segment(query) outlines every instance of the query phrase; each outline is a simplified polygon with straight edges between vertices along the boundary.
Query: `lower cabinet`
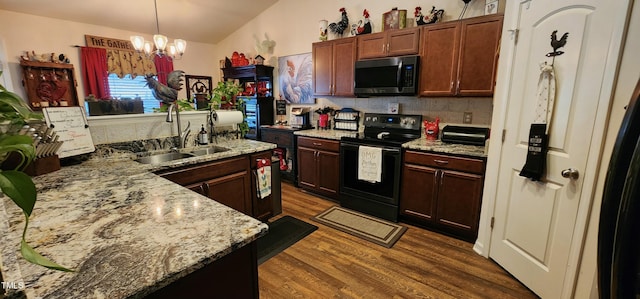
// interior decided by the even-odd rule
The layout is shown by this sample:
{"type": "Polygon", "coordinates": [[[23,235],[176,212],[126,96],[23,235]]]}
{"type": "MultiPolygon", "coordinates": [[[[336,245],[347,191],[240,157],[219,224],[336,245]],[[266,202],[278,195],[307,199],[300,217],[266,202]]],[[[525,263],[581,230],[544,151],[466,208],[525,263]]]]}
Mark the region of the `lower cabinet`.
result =
{"type": "Polygon", "coordinates": [[[339,193],[339,142],[326,139],[306,137],[299,136],[297,140],[298,176],[298,186],[304,189],[334,199],[338,199],[339,193]]]}
{"type": "Polygon", "coordinates": [[[484,160],[443,155],[412,151],[405,151],[404,156],[400,204],[400,213],[403,218],[471,241],[477,237],[478,225],[485,166],[484,160]]]}
{"type": "Polygon", "coordinates": [[[174,169],[157,173],[158,175],[208,197],[241,212],[258,219],[265,221],[273,214],[271,210],[271,198],[258,199],[256,194],[255,177],[251,172],[255,167],[255,162],[250,160],[254,160],[262,157],[270,159],[271,153],[268,151],[251,155],[247,155],[233,158],[174,169]]]}

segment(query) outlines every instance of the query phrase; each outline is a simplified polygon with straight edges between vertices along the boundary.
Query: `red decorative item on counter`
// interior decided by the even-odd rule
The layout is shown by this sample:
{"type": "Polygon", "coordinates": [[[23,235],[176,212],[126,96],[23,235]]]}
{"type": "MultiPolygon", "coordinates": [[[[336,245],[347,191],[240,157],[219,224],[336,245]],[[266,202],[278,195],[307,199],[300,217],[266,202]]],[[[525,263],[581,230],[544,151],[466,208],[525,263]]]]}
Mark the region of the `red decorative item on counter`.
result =
{"type": "Polygon", "coordinates": [[[436,117],[435,122],[430,122],[426,120],[424,120],[424,128],[427,141],[428,140],[437,140],[439,135],[439,121],[440,121],[439,117],[436,117]]]}
{"type": "Polygon", "coordinates": [[[318,126],[321,128],[327,128],[328,126],[329,114],[319,114],[318,126]]]}

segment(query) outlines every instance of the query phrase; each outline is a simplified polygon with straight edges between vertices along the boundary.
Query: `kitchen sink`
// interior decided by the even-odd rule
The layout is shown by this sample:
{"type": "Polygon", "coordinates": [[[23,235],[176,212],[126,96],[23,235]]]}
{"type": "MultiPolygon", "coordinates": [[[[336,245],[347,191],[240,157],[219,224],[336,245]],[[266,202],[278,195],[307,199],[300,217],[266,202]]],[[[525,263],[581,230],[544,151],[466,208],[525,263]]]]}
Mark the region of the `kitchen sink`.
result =
{"type": "Polygon", "coordinates": [[[196,156],[208,155],[211,154],[228,151],[229,149],[227,148],[215,146],[211,146],[209,147],[203,148],[191,151],[190,153],[196,156]]]}
{"type": "Polygon", "coordinates": [[[135,160],[140,163],[147,164],[158,164],[175,160],[193,157],[196,155],[191,153],[187,153],[169,152],[171,153],[157,154],[155,155],[142,157],[135,160]]]}

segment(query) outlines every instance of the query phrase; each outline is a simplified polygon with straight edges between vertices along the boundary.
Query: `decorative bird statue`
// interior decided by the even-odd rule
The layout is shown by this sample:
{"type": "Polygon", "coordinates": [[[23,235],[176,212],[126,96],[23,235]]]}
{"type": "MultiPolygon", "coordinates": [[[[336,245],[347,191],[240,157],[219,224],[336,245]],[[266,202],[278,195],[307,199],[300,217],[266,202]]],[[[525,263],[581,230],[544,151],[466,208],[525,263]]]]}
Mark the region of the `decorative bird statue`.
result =
{"type": "Polygon", "coordinates": [[[557,36],[557,30],[554,30],[551,35],[551,40],[550,44],[554,51],[547,54],[546,55],[547,57],[551,57],[560,55],[564,53],[563,51],[558,51],[558,49],[564,47],[567,41],[568,36],[569,34],[568,32],[564,33],[560,39],[558,41],[557,36]]]}
{"type": "Polygon", "coordinates": [[[428,24],[423,20],[424,16],[422,15],[421,8],[419,5],[418,7],[416,7],[414,12],[414,16],[416,20],[416,24],[419,25],[423,25],[428,24]]]}
{"type": "Polygon", "coordinates": [[[180,70],[176,70],[168,73],[167,85],[162,84],[152,77],[154,76],[150,74],[145,77],[147,82],[147,86],[151,89],[153,94],[155,98],[163,102],[163,103],[170,104],[176,101],[178,96],[178,91],[182,89],[182,84],[184,72],[180,70]]]}
{"type": "Polygon", "coordinates": [[[438,22],[441,21],[444,11],[443,9],[436,10],[435,6],[432,6],[432,9],[427,17],[424,19],[424,23],[427,24],[433,24],[438,22]]]}
{"type": "Polygon", "coordinates": [[[344,7],[339,10],[342,14],[341,19],[339,22],[335,23],[330,23],[329,26],[329,30],[334,33],[339,35],[343,35],[344,31],[349,27],[349,22],[346,10],[344,7]]]}
{"type": "Polygon", "coordinates": [[[363,12],[364,20],[359,20],[357,25],[351,25],[355,28],[352,31],[352,35],[356,35],[367,34],[372,32],[372,27],[369,18],[369,13],[365,8],[363,12]]]}

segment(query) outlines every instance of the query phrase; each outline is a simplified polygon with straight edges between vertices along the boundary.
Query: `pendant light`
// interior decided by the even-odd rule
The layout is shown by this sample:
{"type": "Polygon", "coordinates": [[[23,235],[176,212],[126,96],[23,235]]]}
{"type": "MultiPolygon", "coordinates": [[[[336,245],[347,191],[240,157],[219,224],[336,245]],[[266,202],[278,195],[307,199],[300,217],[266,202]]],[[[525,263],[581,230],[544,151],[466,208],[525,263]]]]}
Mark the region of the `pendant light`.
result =
{"type": "Polygon", "coordinates": [[[154,4],[156,23],[156,30],[157,34],[153,35],[153,44],[147,40],[146,42],[142,36],[131,36],[130,39],[134,48],[138,52],[143,52],[148,55],[151,55],[154,44],[157,56],[167,55],[175,59],[181,58],[186,49],[186,41],[182,39],[178,39],[174,40],[174,43],[168,43],[168,38],[160,33],[157,9],[157,0],[154,0],[154,4]]]}

